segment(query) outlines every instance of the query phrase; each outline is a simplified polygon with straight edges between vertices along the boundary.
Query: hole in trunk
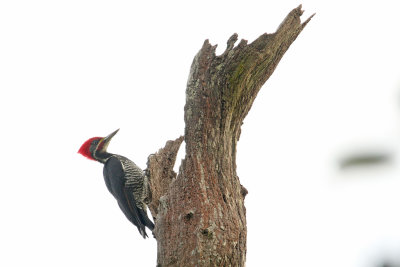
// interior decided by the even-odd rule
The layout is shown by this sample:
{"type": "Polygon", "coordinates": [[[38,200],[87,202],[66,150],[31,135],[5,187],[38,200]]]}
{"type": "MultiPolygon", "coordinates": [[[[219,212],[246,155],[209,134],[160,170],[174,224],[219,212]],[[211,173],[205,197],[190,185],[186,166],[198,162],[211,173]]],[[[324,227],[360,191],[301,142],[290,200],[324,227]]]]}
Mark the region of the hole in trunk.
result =
{"type": "Polygon", "coordinates": [[[184,216],[184,220],[185,222],[189,222],[193,217],[194,215],[192,211],[191,211],[184,216]]]}

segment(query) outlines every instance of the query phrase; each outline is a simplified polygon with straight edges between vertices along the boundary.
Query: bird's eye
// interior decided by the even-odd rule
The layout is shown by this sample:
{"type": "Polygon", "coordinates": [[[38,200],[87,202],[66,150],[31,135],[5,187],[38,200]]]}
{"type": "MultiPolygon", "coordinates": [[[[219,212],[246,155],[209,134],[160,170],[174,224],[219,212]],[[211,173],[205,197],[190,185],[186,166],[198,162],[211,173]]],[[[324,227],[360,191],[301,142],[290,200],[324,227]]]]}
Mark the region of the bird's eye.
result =
{"type": "Polygon", "coordinates": [[[94,140],[92,143],[93,145],[97,145],[99,141],[98,140],[94,140]]]}

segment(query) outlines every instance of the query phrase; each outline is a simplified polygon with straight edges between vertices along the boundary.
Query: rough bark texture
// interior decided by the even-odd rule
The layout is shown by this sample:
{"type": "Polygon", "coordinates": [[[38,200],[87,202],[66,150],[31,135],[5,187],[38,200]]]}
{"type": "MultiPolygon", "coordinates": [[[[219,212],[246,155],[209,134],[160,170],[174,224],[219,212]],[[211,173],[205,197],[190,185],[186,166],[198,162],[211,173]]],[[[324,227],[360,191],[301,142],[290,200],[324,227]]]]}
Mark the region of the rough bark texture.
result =
{"type": "Polygon", "coordinates": [[[247,190],[242,186],[236,173],[236,146],[240,136],[242,122],[249,111],[260,89],[273,72],[283,55],[312,17],[301,23],[300,18],[303,12],[300,6],[290,12],[275,33],[262,35],[250,45],[244,39],[235,47],[237,33],[227,41],[227,48],[222,55],[216,56],[215,52],[216,46],[211,46],[207,39],[194,59],[187,84],[185,112],[185,132],[186,154],[177,176],[173,171],[176,155],[183,138],[168,142],[164,148],[149,157],[147,173],[151,193],[148,198],[149,206],[155,220],[156,227],[154,232],[158,245],[157,266],[244,266],[246,254],[246,214],[244,200],[247,190]]]}

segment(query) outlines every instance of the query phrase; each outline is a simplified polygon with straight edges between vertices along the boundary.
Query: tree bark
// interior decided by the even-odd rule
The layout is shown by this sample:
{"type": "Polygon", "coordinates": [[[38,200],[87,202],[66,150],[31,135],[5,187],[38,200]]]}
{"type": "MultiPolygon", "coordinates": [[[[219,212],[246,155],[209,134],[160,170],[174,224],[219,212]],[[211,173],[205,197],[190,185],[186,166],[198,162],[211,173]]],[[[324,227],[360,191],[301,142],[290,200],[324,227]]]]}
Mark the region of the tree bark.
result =
{"type": "Polygon", "coordinates": [[[249,45],[244,39],[235,47],[237,34],[232,35],[228,41],[226,51],[220,57],[215,54],[216,46],[212,46],[207,39],[193,61],[186,89],[185,122],[184,138],[186,145],[186,154],[177,176],[173,169],[177,153],[184,137],[168,142],[165,147],[149,157],[146,171],[149,187],[148,203],[156,225],[154,233],[158,245],[157,266],[244,266],[246,254],[246,213],[244,202],[247,191],[240,183],[236,170],[236,148],[240,135],[242,122],[249,111],[261,87],[271,75],[285,52],[310,20],[312,16],[301,24],[300,17],[303,12],[300,6],[288,14],[275,33],[262,35],[249,45]]]}

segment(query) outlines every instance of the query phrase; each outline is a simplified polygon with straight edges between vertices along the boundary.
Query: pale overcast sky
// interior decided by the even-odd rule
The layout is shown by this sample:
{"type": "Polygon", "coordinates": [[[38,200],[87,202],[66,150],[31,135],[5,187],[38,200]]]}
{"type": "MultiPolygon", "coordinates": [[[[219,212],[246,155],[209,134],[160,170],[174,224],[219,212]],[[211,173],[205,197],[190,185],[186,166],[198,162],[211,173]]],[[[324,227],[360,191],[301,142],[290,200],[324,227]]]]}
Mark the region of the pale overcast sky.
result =
{"type": "Polygon", "coordinates": [[[302,3],[304,11],[303,20],[312,14],[317,13],[283,58],[273,75],[263,88],[244,122],[238,148],[237,167],[241,182],[250,191],[246,199],[248,230],[247,266],[372,267],[384,259],[400,262],[400,217],[398,212],[400,200],[400,167],[396,158],[400,147],[399,115],[400,85],[400,21],[398,1],[255,1],[140,1],[21,1],[0,1],[0,100],[2,163],[0,194],[0,266],[156,266],[156,241],[152,239],[143,240],[135,227],[128,222],[107,190],[102,177],[102,165],[88,160],[77,154],[80,145],[90,137],[107,135],[117,128],[121,129],[109,146],[109,151],[127,156],[145,169],[147,156],[162,147],[167,140],[176,138],[184,132],[183,112],[186,82],[193,57],[201,47],[205,39],[218,46],[218,53],[222,52],[229,37],[236,32],[242,38],[252,41],[265,32],[272,33],[291,10],[302,3]],[[338,164],[341,158],[360,151],[384,151],[392,156],[392,161],[382,166],[339,171],[338,164]]]}

